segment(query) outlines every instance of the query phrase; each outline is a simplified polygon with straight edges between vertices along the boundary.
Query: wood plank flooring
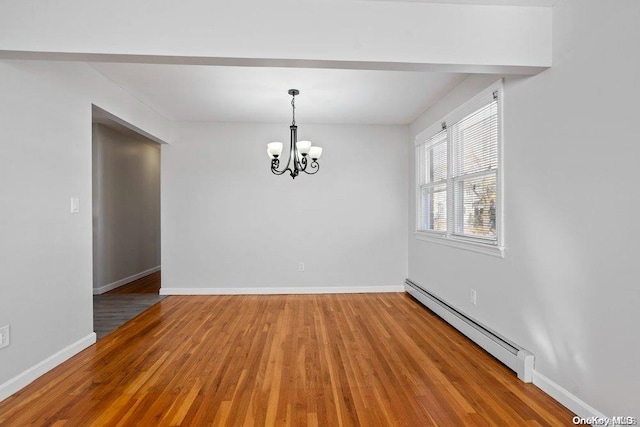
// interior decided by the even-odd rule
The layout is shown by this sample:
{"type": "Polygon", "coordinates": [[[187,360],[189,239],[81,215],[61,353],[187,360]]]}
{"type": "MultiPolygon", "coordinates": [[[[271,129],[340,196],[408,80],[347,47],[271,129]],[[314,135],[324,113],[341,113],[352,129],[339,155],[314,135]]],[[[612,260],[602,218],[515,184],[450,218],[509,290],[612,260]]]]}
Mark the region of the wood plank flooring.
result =
{"type": "Polygon", "coordinates": [[[144,294],[142,293],[158,294],[161,286],[161,271],[157,271],[118,288],[111,290],[104,295],[127,294],[144,294]]]}
{"type": "Polygon", "coordinates": [[[114,331],[155,304],[166,297],[155,294],[105,294],[93,296],[93,309],[94,331],[99,339],[114,331]]]}
{"type": "Polygon", "coordinates": [[[128,284],[101,295],[97,295],[93,297],[93,312],[94,330],[99,340],[138,315],[156,303],[166,297],[158,295],[161,284],[161,272],[156,272],[136,280],[128,284]]]}
{"type": "Polygon", "coordinates": [[[20,426],[29,425],[189,425],[196,426],[221,425],[367,426],[386,425],[426,426],[499,425],[571,425],[572,414],[534,386],[520,382],[513,373],[406,294],[243,296],[170,296],[95,344],[0,404],[0,425],[20,426]]]}

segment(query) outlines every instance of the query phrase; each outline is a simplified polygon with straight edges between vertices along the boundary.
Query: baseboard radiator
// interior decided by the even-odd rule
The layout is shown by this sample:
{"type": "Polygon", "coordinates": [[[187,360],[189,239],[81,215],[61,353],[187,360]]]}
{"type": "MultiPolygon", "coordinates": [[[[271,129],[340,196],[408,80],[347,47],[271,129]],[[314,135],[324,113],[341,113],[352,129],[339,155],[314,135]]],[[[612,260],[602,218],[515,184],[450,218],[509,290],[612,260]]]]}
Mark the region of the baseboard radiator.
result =
{"type": "Polygon", "coordinates": [[[534,363],[534,355],[528,351],[479,323],[427,290],[406,278],[405,283],[405,289],[409,294],[458,330],[512,370],[516,372],[519,379],[528,383],[532,382],[534,363]]]}

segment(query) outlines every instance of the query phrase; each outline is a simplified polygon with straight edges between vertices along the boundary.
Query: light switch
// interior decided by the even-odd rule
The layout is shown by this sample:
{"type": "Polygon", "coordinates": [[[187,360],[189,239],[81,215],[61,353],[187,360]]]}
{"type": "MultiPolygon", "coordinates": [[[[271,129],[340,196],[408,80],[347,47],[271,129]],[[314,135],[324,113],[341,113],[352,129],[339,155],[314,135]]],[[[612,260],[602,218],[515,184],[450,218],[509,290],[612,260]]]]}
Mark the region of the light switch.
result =
{"type": "Polygon", "coordinates": [[[10,345],[10,332],[9,325],[7,325],[0,328],[0,349],[6,347],[10,345]]]}
{"type": "Polygon", "coordinates": [[[71,213],[79,213],[79,198],[73,197],[71,199],[71,213]]]}

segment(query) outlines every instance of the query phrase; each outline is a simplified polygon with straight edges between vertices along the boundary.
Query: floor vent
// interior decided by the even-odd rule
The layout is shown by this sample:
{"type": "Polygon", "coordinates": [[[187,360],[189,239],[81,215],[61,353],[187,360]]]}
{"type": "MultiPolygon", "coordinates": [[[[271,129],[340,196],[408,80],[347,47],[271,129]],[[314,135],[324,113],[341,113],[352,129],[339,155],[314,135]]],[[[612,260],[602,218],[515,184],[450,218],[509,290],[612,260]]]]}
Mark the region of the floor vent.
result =
{"type": "Polygon", "coordinates": [[[534,363],[534,355],[521,347],[491,330],[463,313],[440,298],[406,278],[405,285],[405,290],[416,299],[458,330],[508,367],[517,373],[518,378],[524,382],[532,382],[534,363]]]}

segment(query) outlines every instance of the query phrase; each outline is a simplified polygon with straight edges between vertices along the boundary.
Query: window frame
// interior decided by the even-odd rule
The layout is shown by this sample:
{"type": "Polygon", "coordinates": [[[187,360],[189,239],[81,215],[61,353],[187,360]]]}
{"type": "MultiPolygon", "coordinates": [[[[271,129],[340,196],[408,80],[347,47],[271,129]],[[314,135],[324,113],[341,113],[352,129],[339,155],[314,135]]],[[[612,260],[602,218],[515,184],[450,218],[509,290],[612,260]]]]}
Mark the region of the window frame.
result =
{"type": "MultiPolygon", "coordinates": [[[[420,159],[424,159],[427,150],[431,150],[438,145],[444,142],[446,151],[446,168],[447,166],[446,176],[442,179],[426,182],[425,174],[428,168],[420,166],[416,169],[419,175],[417,178],[417,193],[416,197],[417,208],[417,212],[421,212],[422,198],[423,191],[427,190],[434,194],[438,192],[438,188],[444,186],[444,190],[448,195],[449,163],[449,142],[446,135],[443,142],[438,140],[428,143],[446,130],[442,130],[433,135],[421,144],[415,147],[420,149],[420,156],[417,156],[417,166],[419,165],[420,159]]],[[[445,200],[447,216],[446,224],[448,229],[449,196],[447,195],[445,200]]],[[[434,230],[429,230],[430,233],[441,235],[446,234],[446,231],[434,230]]],[[[420,230],[419,224],[422,217],[418,216],[416,219],[416,231],[420,230]]],[[[430,158],[433,159],[433,153],[430,158]]]]}
{"type": "Polygon", "coordinates": [[[444,117],[422,131],[415,138],[415,172],[414,176],[415,190],[415,236],[417,240],[427,241],[504,258],[505,247],[504,242],[505,231],[504,224],[504,183],[503,120],[504,92],[502,78],[459,106],[444,117]],[[456,147],[450,133],[453,125],[482,106],[490,103],[493,99],[497,99],[497,117],[498,121],[497,138],[497,168],[490,172],[478,172],[472,175],[484,175],[495,174],[496,186],[496,240],[457,234],[458,226],[455,209],[455,199],[456,195],[455,186],[470,176],[465,174],[457,175],[454,167],[456,147]],[[425,183],[422,175],[424,168],[422,164],[424,157],[418,154],[429,148],[425,145],[433,138],[447,128],[446,144],[447,154],[447,176],[445,180],[447,224],[446,231],[430,230],[421,230],[422,212],[422,191],[424,187],[435,187],[436,183],[425,183]]]}

